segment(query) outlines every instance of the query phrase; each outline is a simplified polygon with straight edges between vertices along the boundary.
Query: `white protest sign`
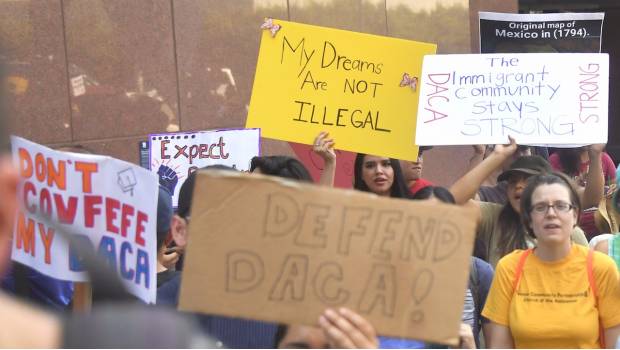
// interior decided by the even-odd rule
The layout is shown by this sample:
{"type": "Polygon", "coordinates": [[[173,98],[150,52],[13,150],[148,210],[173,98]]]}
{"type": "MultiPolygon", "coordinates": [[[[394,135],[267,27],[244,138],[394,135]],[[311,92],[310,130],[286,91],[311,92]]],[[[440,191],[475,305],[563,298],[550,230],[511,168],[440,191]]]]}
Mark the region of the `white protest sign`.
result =
{"type": "Polygon", "coordinates": [[[151,172],[135,165],[109,157],[62,152],[56,151],[18,137],[12,137],[13,156],[18,165],[21,179],[18,196],[23,202],[23,207],[16,219],[12,251],[12,259],[33,268],[46,275],[59,279],[78,282],[87,281],[88,277],[76,252],[60,234],[45,223],[50,221],[56,224],[57,228],[91,243],[96,251],[117,271],[130,292],[146,302],[154,303],[156,296],[156,232],[158,180],[151,172]]]}
{"type": "Polygon", "coordinates": [[[557,145],[607,143],[608,126],[608,93],[609,59],[607,54],[585,53],[541,54],[527,54],[437,55],[424,57],[423,69],[415,144],[427,145],[506,144],[509,135],[513,136],[519,144],[538,144],[557,145]]]}
{"type": "Polygon", "coordinates": [[[203,167],[216,164],[225,165],[241,171],[249,171],[251,158],[260,155],[260,129],[224,129],[220,130],[193,132],[156,134],[149,135],[150,149],[150,164],[151,170],[157,173],[160,179],[160,183],[167,188],[173,195],[173,206],[177,207],[179,191],[182,184],[192,172],[203,167]]]}

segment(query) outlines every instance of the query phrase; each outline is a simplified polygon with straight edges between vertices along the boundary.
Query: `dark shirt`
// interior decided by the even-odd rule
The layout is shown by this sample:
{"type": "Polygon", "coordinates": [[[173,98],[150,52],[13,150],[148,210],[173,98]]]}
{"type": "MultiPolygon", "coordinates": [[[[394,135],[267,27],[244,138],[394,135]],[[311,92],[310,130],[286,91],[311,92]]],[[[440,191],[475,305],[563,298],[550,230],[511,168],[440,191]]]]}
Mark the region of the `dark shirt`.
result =
{"type": "Polygon", "coordinates": [[[25,265],[14,262],[10,271],[4,278],[0,280],[0,287],[4,290],[10,293],[24,298],[42,306],[60,311],[63,311],[68,309],[73,297],[74,286],[72,282],[55,279],[45,275],[25,265]]]}
{"type": "Polygon", "coordinates": [[[507,181],[502,181],[493,186],[481,186],[478,192],[479,197],[481,202],[488,202],[495,203],[503,205],[507,203],[507,188],[508,184],[507,181]]]}
{"type": "MultiPolygon", "coordinates": [[[[232,348],[272,348],[277,328],[277,324],[259,321],[249,320],[212,315],[196,315],[203,331],[221,341],[225,347],[232,348]]],[[[158,283],[156,304],[176,308],[178,303],[181,279],[181,272],[168,270],[157,274],[158,283]]]]}

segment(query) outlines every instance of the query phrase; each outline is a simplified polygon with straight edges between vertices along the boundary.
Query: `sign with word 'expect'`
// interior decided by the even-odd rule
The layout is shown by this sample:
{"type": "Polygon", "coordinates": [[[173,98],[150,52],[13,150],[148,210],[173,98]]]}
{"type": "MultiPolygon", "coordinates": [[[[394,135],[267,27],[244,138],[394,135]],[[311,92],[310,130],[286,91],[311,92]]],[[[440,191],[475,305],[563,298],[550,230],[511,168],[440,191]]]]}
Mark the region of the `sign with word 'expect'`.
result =
{"type": "Polygon", "coordinates": [[[177,207],[179,193],[181,186],[190,174],[196,170],[211,165],[224,165],[242,171],[249,171],[251,158],[260,155],[260,129],[224,129],[220,130],[194,132],[155,134],[149,135],[150,147],[150,169],[158,174],[161,185],[167,188],[169,192],[173,194],[173,206],[177,207]]]}
{"type": "Polygon", "coordinates": [[[419,106],[416,139],[418,145],[506,144],[510,134],[520,144],[570,145],[581,144],[606,143],[608,128],[608,93],[609,59],[607,54],[586,53],[564,54],[535,54],[438,55],[425,57],[419,106]]]}
{"type": "Polygon", "coordinates": [[[79,282],[89,280],[79,253],[56,229],[60,230],[90,244],[118,273],[129,291],[146,302],[154,303],[156,296],[156,231],[158,184],[157,177],[147,170],[132,164],[104,156],[88,155],[56,151],[17,137],[12,137],[13,156],[18,165],[21,179],[17,196],[25,202],[17,217],[13,240],[12,259],[35,269],[44,274],[58,279],[79,282]]]}
{"type": "Polygon", "coordinates": [[[291,324],[301,323],[313,326],[326,307],[347,306],[368,319],[380,334],[446,343],[457,343],[475,227],[474,215],[467,209],[452,205],[384,198],[357,191],[336,189],[271,178],[254,174],[220,172],[198,172],[195,198],[204,198],[193,202],[191,231],[181,288],[180,309],[291,324]]]}
{"type": "Polygon", "coordinates": [[[275,20],[280,31],[263,31],[251,100],[246,127],[261,127],[263,137],[307,144],[311,144],[317,134],[322,131],[328,131],[335,140],[338,149],[401,159],[416,160],[417,154],[414,137],[422,58],[425,54],[435,54],[436,45],[275,20]]]}

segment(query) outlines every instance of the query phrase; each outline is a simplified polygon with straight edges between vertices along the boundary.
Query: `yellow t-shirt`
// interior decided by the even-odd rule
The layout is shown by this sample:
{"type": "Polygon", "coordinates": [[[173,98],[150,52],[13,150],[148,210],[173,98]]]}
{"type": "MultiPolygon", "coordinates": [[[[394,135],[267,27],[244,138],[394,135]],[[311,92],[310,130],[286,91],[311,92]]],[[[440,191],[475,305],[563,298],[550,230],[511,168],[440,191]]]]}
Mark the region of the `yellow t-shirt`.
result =
{"type": "Polygon", "coordinates": [[[595,300],[588,281],[586,261],[589,248],[573,244],[568,256],[559,261],[551,262],[542,261],[533,253],[527,257],[516,293],[512,293],[516,268],[524,250],[516,250],[500,260],[482,314],[495,323],[506,326],[510,329],[516,348],[600,348],[599,337],[599,314],[605,329],[620,324],[620,287],[618,271],[615,266],[613,260],[603,253],[595,252],[593,258],[593,272],[599,296],[599,309],[595,308],[595,300]]]}

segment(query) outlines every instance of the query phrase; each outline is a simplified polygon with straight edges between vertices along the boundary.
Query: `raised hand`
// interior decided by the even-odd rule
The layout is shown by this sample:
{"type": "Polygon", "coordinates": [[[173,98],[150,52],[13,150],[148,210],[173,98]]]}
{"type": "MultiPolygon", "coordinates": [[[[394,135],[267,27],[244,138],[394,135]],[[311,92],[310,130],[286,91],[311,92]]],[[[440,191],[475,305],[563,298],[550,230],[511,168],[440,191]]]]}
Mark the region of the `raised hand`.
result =
{"type": "Polygon", "coordinates": [[[173,195],[178,181],[178,176],[176,172],[171,168],[167,166],[162,164],[158,169],[157,173],[159,177],[159,184],[168,190],[171,195],[173,195]]]}
{"type": "Polygon", "coordinates": [[[511,156],[515,153],[517,149],[517,145],[515,139],[510,136],[508,136],[509,141],[510,143],[506,145],[496,145],[493,151],[494,153],[507,158],[511,156]]]}
{"type": "Polygon", "coordinates": [[[330,348],[346,348],[350,349],[357,348],[377,348],[379,344],[374,328],[365,318],[347,308],[339,308],[337,311],[332,309],[326,309],[324,313],[319,317],[319,324],[326,336],[330,348]]]}
{"type": "Polygon", "coordinates": [[[313,146],[313,151],[323,159],[325,163],[331,163],[335,162],[336,158],[336,153],[334,149],[335,143],[333,139],[329,138],[329,133],[325,132],[320,132],[317,136],[314,141],[313,146]]]}

